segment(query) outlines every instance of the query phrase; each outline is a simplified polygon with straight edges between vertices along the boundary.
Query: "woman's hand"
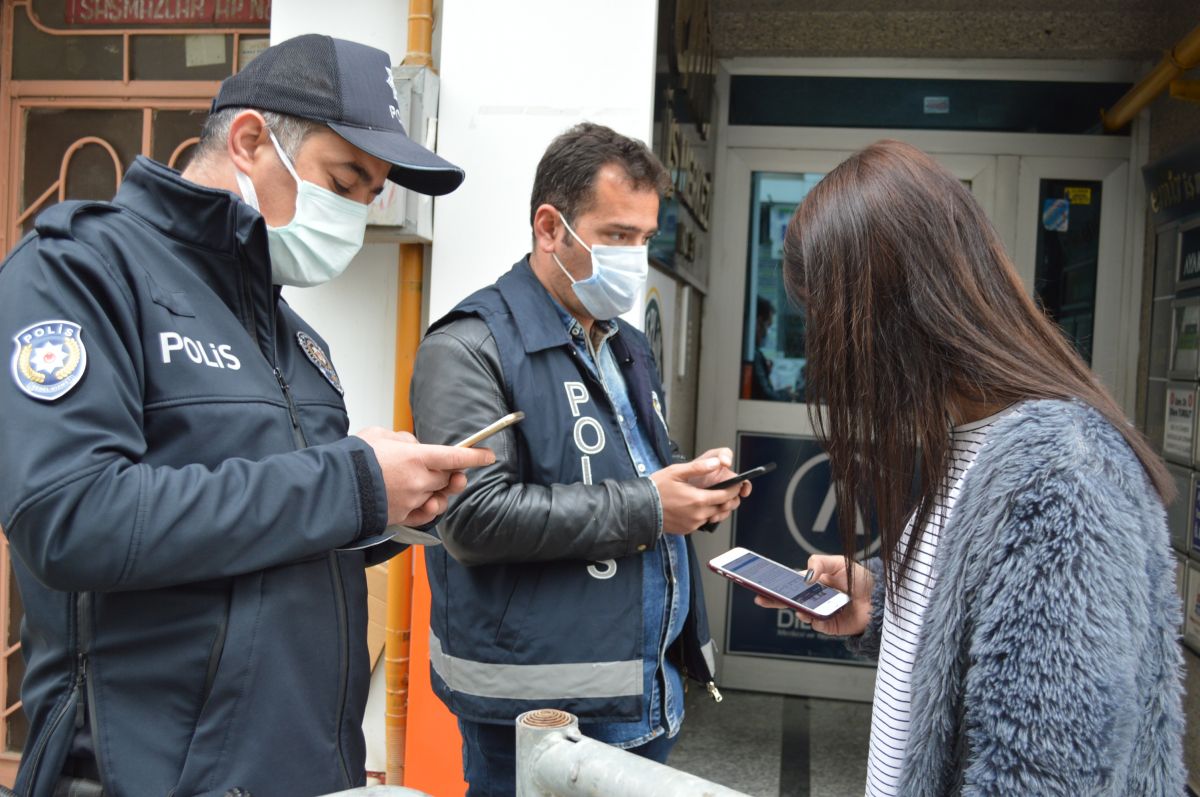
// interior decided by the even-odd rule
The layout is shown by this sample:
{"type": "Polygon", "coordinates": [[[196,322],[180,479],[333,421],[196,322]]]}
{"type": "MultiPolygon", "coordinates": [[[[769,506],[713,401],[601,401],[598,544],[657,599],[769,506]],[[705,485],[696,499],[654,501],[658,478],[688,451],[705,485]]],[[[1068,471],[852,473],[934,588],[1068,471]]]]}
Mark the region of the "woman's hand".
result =
{"type": "MultiPolygon", "coordinates": [[[[874,585],[874,578],[869,570],[857,563],[853,563],[853,591],[850,602],[831,617],[825,619],[803,611],[796,611],[798,618],[811,625],[813,629],[822,634],[834,636],[855,636],[863,633],[871,619],[871,598],[874,585]]],[[[844,557],[837,555],[812,555],[808,561],[808,567],[813,573],[813,580],[843,592],[848,592],[848,574],[844,557]]],[[[755,603],[766,608],[794,609],[786,604],[761,596],[756,596],[755,603]]]]}

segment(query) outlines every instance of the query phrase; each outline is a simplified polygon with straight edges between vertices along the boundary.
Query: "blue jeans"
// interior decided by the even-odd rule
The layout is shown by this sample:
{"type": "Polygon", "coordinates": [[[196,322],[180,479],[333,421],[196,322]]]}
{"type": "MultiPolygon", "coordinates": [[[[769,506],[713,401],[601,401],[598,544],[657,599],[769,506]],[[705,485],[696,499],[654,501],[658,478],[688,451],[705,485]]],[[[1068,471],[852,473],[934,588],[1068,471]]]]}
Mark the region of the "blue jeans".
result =
{"type": "MultiPolygon", "coordinates": [[[[515,726],[479,723],[459,719],[458,722],[463,741],[462,753],[464,776],[469,786],[467,797],[515,797],[515,726]]],[[[664,764],[679,735],[669,739],[665,733],[647,743],[627,751],[664,764]]],[[[581,730],[587,736],[587,728],[581,730]]]]}

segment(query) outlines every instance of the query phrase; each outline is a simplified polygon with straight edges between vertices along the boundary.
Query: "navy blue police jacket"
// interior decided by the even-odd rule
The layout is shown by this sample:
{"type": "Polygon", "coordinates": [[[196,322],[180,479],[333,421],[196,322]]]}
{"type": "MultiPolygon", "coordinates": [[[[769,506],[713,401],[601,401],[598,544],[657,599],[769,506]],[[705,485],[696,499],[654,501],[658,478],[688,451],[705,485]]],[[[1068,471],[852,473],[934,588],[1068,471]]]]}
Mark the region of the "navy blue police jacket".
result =
{"type": "Polygon", "coordinates": [[[229,193],[194,185],[160,164],[139,157],[111,203],[63,203],[45,212],[0,268],[0,319],[15,343],[11,370],[0,386],[0,513],[24,607],[22,701],[29,724],[16,790],[27,797],[49,796],[71,746],[88,737],[107,795],[221,795],[238,786],[258,797],[316,795],[363,784],[365,754],[361,726],[368,688],[364,552],[335,550],[386,526],[386,491],[377,460],[363,440],[350,436],[340,387],[321,338],[284,303],[271,279],[265,224],[260,215],[229,193]]]}
{"type": "MultiPolygon", "coordinates": [[[[561,708],[587,721],[635,721],[644,714],[642,555],[661,535],[661,509],[654,486],[635,471],[614,409],[602,384],[581,359],[548,293],[539,283],[526,258],[493,285],[474,293],[432,326],[418,354],[413,383],[413,406],[418,435],[430,442],[450,442],[508,411],[524,410],[525,420],[489,441],[498,462],[473,472],[470,486],[452,500],[438,527],[444,546],[425,549],[431,589],[431,675],[435,692],[459,718],[485,722],[511,722],[519,713],[536,708],[561,708]]],[[[609,339],[641,428],[649,431],[661,462],[677,459],[662,412],[664,393],[648,342],[642,333],[618,318],[619,331],[609,339]]],[[[715,650],[708,631],[698,562],[689,538],[690,604],[682,633],[669,653],[689,678],[711,685],[715,650]]]]}

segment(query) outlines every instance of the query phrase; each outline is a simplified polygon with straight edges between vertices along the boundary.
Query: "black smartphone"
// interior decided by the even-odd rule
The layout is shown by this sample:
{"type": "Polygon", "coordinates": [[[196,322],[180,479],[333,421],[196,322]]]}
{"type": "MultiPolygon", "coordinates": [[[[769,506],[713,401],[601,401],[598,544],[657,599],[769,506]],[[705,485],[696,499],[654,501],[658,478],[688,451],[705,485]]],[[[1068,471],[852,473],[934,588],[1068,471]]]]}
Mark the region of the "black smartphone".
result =
{"type": "MultiPolygon", "coordinates": [[[[713,490],[731,487],[743,481],[750,480],[771,472],[776,468],[776,462],[769,462],[761,465],[742,472],[730,478],[709,486],[707,489],[713,490]]],[[[713,523],[707,523],[699,527],[699,531],[711,532],[715,530],[719,524],[713,523]]]]}
{"type": "Polygon", "coordinates": [[[769,462],[738,474],[728,479],[709,486],[706,489],[714,490],[725,489],[739,483],[739,482],[753,479],[770,472],[776,468],[776,463],[769,462]]]}

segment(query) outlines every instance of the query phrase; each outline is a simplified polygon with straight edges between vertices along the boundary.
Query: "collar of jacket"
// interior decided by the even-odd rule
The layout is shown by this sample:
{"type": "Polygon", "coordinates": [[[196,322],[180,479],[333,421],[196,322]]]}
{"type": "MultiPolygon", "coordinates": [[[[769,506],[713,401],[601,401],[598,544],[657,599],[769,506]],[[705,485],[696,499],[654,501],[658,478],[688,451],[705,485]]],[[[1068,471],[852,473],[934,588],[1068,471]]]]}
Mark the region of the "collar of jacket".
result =
{"type": "Polygon", "coordinates": [[[182,244],[180,255],[196,273],[232,308],[244,308],[243,321],[254,336],[256,323],[272,316],[277,294],[272,285],[270,261],[265,222],[259,213],[228,191],[204,186],[183,179],[178,172],[143,156],[138,156],[128,171],[113,201],[117,205],[130,211],[172,240],[182,244]]]}
{"type": "MultiPolygon", "coordinates": [[[[572,345],[569,333],[558,311],[555,300],[534,273],[527,256],[515,264],[511,270],[497,281],[496,285],[514,317],[521,320],[517,326],[525,352],[531,353],[565,345],[572,345]]],[[[618,344],[621,324],[617,321],[615,332],[610,340],[623,353],[625,348],[618,344]]]]}

